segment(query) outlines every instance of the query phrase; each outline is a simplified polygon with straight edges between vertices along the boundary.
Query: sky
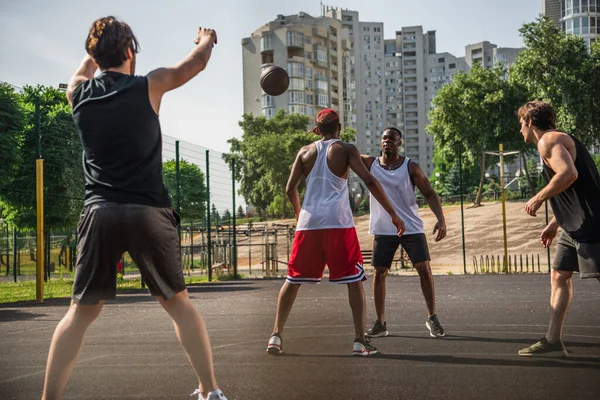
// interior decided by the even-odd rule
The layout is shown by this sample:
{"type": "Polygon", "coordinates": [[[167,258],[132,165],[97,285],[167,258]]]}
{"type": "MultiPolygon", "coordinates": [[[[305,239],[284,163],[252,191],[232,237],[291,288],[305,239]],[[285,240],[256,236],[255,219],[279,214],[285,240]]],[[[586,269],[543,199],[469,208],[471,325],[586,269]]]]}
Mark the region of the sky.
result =
{"type": "MultiPolygon", "coordinates": [[[[84,55],[84,42],[91,23],[100,16],[113,15],[129,23],[140,43],[142,53],[138,54],[136,74],[145,74],[158,67],[173,65],[182,60],[193,48],[193,41],[198,26],[209,27],[217,30],[218,44],[206,70],[184,86],[167,94],[162,103],[160,117],[164,134],[222,152],[229,151],[228,139],[242,135],[238,123],[243,113],[242,62],[241,39],[280,14],[289,15],[303,11],[316,17],[321,14],[319,1],[257,0],[221,0],[216,2],[179,0],[162,1],[154,0],[0,0],[0,80],[19,86],[40,84],[57,86],[61,82],[67,83],[84,55]]],[[[362,22],[384,22],[385,38],[393,38],[395,32],[403,26],[422,25],[424,29],[437,31],[437,52],[448,52],[463,57],[465,45],[487,40],[502,47],[521,47],[522,43],[518,30],[523,23],[533,21],[541,12],[542,0],[430,0],[426,1],[404,0],[345,0],[338,3],[328,2],[323,3],[358,11],[362,22]]]]}

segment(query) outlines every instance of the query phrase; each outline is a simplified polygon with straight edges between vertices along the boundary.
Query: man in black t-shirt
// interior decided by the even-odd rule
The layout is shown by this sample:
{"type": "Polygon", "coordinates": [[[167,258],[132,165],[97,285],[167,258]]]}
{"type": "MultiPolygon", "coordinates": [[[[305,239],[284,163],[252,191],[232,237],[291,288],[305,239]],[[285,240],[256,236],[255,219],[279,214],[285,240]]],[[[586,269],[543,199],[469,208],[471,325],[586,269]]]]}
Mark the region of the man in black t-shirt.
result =
{"type": "Polygon", "coordinates": [[[85,202],[78,229],[78,250],[71,306],[55,330],[49,353],[42,399],[57,399],[61,397],[81,347],[85,332],[101,311],[104,300],[114,299],[116,292],[116,266],[125,251],[131,255],[149,289],[172,318],[178,336],[196,372],[200,385],[196,391],[201,399],[226,399],[215,381],[210,343],[204,321],[188,297],[182,270],[178,230],[179,216],[174,212],[162,179],[162,139],[158,116],[162,95],[186,83],[206,67],[217,40],[215,30],[199,28],[195,41],[196,46],[186,58],[174,67],[157,69],[144,76],[134,76],[138,43],[129,26],[113,17],[99,18],[92,24],[85,45],[87,54],[68,85],[67,97],[73,108],[73,117],[81,138],[84,152],[85,202]],[[101,73],[95,76],[98,67],[101,73]]]}
{"type": "Polygon", "coordinates": [[[545,248],[550,246],[560,227],[562,231],[558,238],[556,253],[551,274],[550,323],[545,337],[533,345],[519,351],[519,355],[524,356],[566,357],[568,353],[561,339],[561,332],[573,292],[571,279],[574,272],[579,272],[582,278],[600,278],[600,176],[594,162],[585,146],[572,135],[556,130],[556,115],[551,106],[540,101],[527,102],[518,112],[521,125],[521,133],[527,143],[536,144],[543,162],[543,170],[547,185],[526,204],[526,212],[532,216],[536,216],[536,212],[546,200],[550,201],[554,215],[553,219],[543,231],[540,238],[545,248]]]}

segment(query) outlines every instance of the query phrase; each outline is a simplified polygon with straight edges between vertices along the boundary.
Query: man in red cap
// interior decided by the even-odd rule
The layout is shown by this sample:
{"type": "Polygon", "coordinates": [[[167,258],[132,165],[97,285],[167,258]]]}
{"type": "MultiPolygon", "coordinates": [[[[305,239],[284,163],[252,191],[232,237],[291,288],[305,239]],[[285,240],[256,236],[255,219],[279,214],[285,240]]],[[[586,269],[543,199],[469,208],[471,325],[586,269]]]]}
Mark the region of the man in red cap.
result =
{"type": "Polygon", "coordinates": [[[347,179],[350,168],[362,179],[373,195],[388,213],[400,236],[404,231],[404,223],[397,215],[379,183],[364,165],[358,150],[354,145],[343,142],[339,138],[341,127],[337,112],[329,108],[320,112],[317,117],[317,126],[311,131],[320,135],[322,139],[301,148],[292,168],[287,185],[287,195],[294,208],[297,224],[287,278],[280,292],[274,329],[267,348],[268,354],[277,355],[282,354],[282,332],[301,284],[306,283],[320,283],[326,264],[329,269],[329,283],[347,284],[355,329],[355,339],[353,347],[353,356],[365,356],[376,354],[377,350],[365,339],[366,309],[365,296],[362,281],[367,279],[363,267],[363,262],[349,201],[347,179]],[[306,179],[306,192],[301,205],[297,188],[303,177],[306,179]]]}

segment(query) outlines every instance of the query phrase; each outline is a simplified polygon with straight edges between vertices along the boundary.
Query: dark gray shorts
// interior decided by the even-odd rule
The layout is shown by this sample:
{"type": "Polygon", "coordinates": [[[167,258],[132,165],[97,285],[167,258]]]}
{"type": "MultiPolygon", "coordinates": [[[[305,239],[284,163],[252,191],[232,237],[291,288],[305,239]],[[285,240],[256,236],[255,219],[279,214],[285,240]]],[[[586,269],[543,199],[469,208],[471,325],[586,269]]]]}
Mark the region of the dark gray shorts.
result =
{"type": "Polygon", "coordinates": [[[557,243],[557,248],[553,264],[553,269],[565,271],[574,271],[579,272],[581,278],[600,278],[600,242],[578,242],[572,239],[564,230],[560,232],[557,243]]]}
{"type": "Polygon", "coordinates": [[[78,227],[77,261],[73,287],[73,301],[82,304],[96,304],[101,300],[113,300],[116,295],[116,271],[118,263],[124,253],[128,252],[137,266],[152,295],[169,299],[186,288],[181,263],[180,244],[177,227],[180,218],[171,207],[162,208],[132,204],[106,203],[97,203],[84,207],[78,227]]]}
{"type": "Polygon", "coordinates": [[[394,255],[400,244],[406,252],[410,260],[413,265],[426,261],[431,261],[426,238],[424,233],[419,234],[410,234],[399,237],[395,235],[375,235],[373,243],[373,253],[371,266],[391,268],[394,255]]]}

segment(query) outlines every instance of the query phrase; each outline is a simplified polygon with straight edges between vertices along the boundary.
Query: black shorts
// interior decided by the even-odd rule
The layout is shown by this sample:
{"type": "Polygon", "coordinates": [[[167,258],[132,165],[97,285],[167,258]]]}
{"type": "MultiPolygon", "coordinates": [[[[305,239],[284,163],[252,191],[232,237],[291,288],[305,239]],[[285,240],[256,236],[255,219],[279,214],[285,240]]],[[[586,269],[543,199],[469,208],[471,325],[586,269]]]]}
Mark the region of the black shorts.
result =
{"type": "Polygon", "coordinates": [[[565,271],[570,271],[579,272],[581,278],[600,278],[600,242],[578,242],[572,239],[565,231],[561,231],[558,238],[557,247],[553,264],[553,269],[565,271]]]}
{"type": "Polygon", "coordinates": [[[404,235],[400,237],[394,235],[375,235],[373,243],[373,253],[371,265],[377,267],[384,267],[391,268],[394,255],[400,244],[406,252],[410,260],[413,265],[426,261],[431,261],[425,234],[424,233],[404,235]]]}
{"type": "Polygon", "coordinates": [[[78,228],[77,260],[73,288],[73,300],[80,304],[97,304],[101,300],[113,300],[116,295],[116,275],[117,265],[124,252],[128,252],[139,269],[143,279],[152,295],[169,299],[186,288],[181,262],[180,244],[177,227],[179,223],[179,217],[171,207],[162,208],[133,204],[107,203],[93,204],[85,207],[82,213],[78,228]]]}

